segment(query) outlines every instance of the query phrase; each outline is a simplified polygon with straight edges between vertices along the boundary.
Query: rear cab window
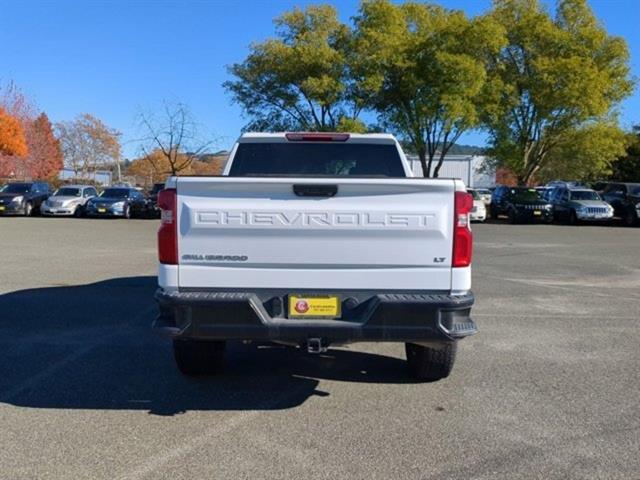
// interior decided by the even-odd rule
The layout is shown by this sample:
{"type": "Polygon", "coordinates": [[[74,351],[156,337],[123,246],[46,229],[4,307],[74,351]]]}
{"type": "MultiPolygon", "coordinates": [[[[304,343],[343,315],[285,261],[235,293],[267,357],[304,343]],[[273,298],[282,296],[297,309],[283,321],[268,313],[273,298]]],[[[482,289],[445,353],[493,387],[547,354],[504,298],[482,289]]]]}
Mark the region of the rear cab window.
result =
{"type": "Polygon", "coordinates": [[[283,176],[344,177],[348,176],[377,177],[392,177],[405,178],[406,176],[400,154],[395,144],[375,143],[335,142],[248,142],[239,144],[228,175],[233,177],[252,176],[283,176]]]}

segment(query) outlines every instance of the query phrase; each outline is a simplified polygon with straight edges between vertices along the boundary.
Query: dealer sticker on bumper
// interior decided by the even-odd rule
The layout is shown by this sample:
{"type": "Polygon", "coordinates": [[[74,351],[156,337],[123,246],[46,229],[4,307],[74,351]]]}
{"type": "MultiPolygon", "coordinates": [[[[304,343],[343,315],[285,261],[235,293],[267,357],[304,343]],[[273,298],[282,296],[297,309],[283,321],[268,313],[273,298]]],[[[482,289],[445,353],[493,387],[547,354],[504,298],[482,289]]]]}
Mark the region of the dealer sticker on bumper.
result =
{"type": "Polygon", "coordinates": [[[306,317],[319,318],[323,318],[327,319],[340,317],[341,311],[341,304],[338,296],[307,296],[289,295],[289,303],[288,314],[289,318],[302,318],[306,317]]]}

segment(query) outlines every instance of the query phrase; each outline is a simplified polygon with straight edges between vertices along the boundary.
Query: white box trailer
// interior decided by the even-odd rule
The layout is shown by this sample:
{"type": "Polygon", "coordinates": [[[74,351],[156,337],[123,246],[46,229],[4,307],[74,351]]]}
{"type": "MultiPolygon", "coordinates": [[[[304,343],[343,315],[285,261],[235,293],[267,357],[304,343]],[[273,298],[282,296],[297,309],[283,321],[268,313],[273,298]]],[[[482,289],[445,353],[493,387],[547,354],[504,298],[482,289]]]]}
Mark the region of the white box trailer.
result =
{"type": "MultiPolygon", "coordinates": [[[[466,186],[476,188],[486,188],[495,186],[495,172],[491,169],[485,173],[485,165],[488,157],[476,155],[447,155],[440,170],[439,177],[444,178],[453,178],[460,179],[464,182],[466,186]]],[[[423,176],[423,172],[421,164],[417,156],[407,156],[414,175],[419,176],[423,176]]]]}

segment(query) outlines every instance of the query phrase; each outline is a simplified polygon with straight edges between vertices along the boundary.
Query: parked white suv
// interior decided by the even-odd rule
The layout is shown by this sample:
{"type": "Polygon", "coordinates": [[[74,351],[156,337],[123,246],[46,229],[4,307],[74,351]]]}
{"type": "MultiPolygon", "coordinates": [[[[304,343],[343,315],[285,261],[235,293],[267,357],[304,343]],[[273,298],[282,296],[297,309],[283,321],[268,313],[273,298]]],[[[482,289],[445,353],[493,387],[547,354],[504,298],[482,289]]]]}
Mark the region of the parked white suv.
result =
{"type": "Polygon", "coordinates": [[[473,207],[470,213],[470,221],[484,222],[487,217],[487,212],[485,203],[483,199],[476,189],[467,189],[467,192],[471,194],[473,199],[473,207]]]}
{"type": "Polygon", "coordinates": [[[233,149],[222,177],[170,177],[158,198],[162,218],[158,236],[159,258],[159,288],[156,295],[161,311],[154,328],[172,336],[177,367],[185,374],[209,373],[220,367],[226,340],[256,340],[303,346],[311,353],[324,352],[330,345],[362,341],[405,342],[409,369],[419,379],[439,379],[447,376],[453,367],[457,340],[477,332],[469,313],[474,300],[471,290],[472,235],[468,216],[474,203],[461,180],[413,178],[406,159],[395,137],[385,134],[249,133],[242,136],[233,149]]]}

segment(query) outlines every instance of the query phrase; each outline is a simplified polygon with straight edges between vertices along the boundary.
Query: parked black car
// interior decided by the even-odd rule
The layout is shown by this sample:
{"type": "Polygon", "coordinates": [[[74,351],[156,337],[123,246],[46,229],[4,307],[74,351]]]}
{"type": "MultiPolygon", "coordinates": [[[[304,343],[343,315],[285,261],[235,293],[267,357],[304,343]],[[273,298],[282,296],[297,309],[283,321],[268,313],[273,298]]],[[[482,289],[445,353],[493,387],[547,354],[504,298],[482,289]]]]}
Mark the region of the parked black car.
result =
{"type": "Polygon", "coordinates": [[[493,192],[491,202],[490,213],[492,219],[497,219],[499,215],[506,215],[511,223],[538,221],[543,221],[549,223],[553,221],[553,214],[552,205],[542,198],[536,189],[524,187],[514,187],[500,186],[493,192]]]}
{"type": "Polygon", "coordinates": [[[614,215],[621,217],[626,225],[631,226],[637,225],[640,214],[640,183],[609,183],[605,188],[602,194],[603,199],[611,205],[614,209],[614,215]]]}
{"type": "Polygon", "coordinates": [[[590,183],[590,187],[595,191],[600,194],[602,194],[602,193],[611,182],[607,181],[596,181],[590,183]]]}
{"type": "Polygon", "coordinates": [[[98,196],[90,199],[85,206],[85,214],[92,217],[107,216],[128,218],[135,217],[144,217],[148,216],[148,209],[146,200],[142,193],[134,188],[126,187],[110,187],[101,192],[98,196]]]}
{"type": "Polygon", "coordinates": [[[51,188],[47,182],[35,182],[31,182],[9,183],[0,188],[0,214],[9,214],[29,216],[39,212],[41,204],[51,195],[51,188]]]}

